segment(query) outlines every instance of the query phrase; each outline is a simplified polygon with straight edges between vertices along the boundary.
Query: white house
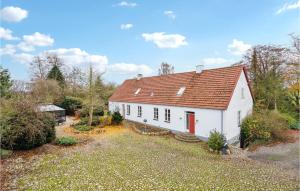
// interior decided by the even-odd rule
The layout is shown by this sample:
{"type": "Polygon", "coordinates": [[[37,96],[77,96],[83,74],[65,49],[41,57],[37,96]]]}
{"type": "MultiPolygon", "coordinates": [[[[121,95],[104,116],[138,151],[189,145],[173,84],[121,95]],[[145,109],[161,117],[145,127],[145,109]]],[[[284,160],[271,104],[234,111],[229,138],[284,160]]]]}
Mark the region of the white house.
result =
{"type": "Polygon", "coordinates": [[[135,79],[126,80],[115,92],[109,99],[109,109],[111,112],[119,110],[122,115],[125,119],[148,124],[174,131],[187,132],[194,134],[201,139],[206,140],[209,136],[210,131],[216,130],[224,134],[229,143],[233,142],[239,139],[241,122],[246,116],[252,112],[253,99],[248,79],[243,65],[220,68],[207,70],[203,70],[203,65],[198,65],[196,71],[149,77],[143,77],[140,75],[135,79]]]}

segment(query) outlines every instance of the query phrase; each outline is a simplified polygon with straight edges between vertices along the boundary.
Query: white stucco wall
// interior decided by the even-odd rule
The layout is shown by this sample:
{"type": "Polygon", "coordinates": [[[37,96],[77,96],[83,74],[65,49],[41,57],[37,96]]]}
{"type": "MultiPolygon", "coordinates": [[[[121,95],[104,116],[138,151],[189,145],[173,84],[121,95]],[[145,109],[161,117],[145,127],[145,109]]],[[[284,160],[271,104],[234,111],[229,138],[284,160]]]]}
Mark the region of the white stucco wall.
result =
{"type": "Polygon", "coordinates": [[[147,119],[147,124],[153,125],[158,127],[165,128],[172,130],[184,132],[190,132],[186,127],[186,112],[195,112],[195,135],[200,137],[204,139],[208,138],[211,131],[215,129],[220,132],[221,132],[226,136],[227,140],[238,138],[240,133],[240,128],[238,125],[238,111],[241,110],[241,120],[245,118],[249,114],[252,112],[253,102],[250,91],[248,87],[246,78],[244,72],[242,72],[238,81],[227,110],[202,109],[196,108],[179,107],[158,105],[131,103],[113,102],[109,102],[109,109],[112,113],[117,108],[119,108],[120,113],[123,114],[122,109],[122,103],[125,107],[125,119],[139,122],[144,124],[144,119],[147,119]],[[170,109],[171,115],[171,119],[170,123],[165,122],[165,108],[170,109]],[[154,107],[157,107],[159,112],[159,117],[158,121],[153,119],[154,117],[154,107]],[[138,117],[138,106],[142,106],[142,117],[138,117]],[[126,114],[127,105],[130,105],[130,115],[126,114]],[[242,100],[242,88],[244,88],[244,97],[242,100]],[[223,119],[223,125],[221,124],[223,119]]]}
{"type": "Polygon", "coordinates": [[[249,114],[252,112],[253,103],[253,99],[252,99],[250,90],[249,90],[245,74],[246,73],[242,72],[238,81],[235,89],[233,93],[232,98],[226,111],[224,111],[224,116],[223,114],[224,122],[224,132],[223,132],[227,139],[228,140],[232,139],[236,137],[239,137],[240,129],[238,125],[238,112],[240,109],[241,113],[241,121],[249,114]],[[244,90],[244,99],[242,99],[242,87],[244,90]]]}
{"type": "Polygon", "coordinates": [[[186,127],[186,117],[185,112],[189,111],[195,113],[195,135],[206,139],[209,137],[209,133],[214,129],[221,132],[221,110],[191,108],[181,107],[167,106],[157,105],[141,104],[133,103],[109,102],[109,109],[112,113],[118,106],[120,108],[120,112],[122,115],[122,104],[125,104],[125,119],[126,119],[143,123],[144,119],[147,119],[147,124],[178,131],[184,132],[188,132],[188,129],[186,127]],[[171,119],[170,123],[165,122],[165,108],[170,109],[171,119]],[[154,107],[157,107],[159,112],[159,117],[158,121],[154,120],[154,107]],[[131,110],[130,115],[126,115],[126,105],[130,104],[131,110]],[[137,117],[138,111],[138,106],[142,106],[142,117],[137,117]]]}

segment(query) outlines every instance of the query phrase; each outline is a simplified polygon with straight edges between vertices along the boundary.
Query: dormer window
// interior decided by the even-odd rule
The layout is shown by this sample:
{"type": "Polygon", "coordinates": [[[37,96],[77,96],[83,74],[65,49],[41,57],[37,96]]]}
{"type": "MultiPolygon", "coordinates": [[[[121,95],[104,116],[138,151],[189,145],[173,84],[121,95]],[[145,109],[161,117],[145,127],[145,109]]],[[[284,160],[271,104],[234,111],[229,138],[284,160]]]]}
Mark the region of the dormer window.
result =
{"type": "Polygon", "coordinates": [[[141,88],[138,88],[134,94],[136,95],[140,92],[141,88]]]}
{"type": "Polygon", "coordinates": [[[181,96],[184,92],[185,91],[185,87],[181,87],[178,91],[177,94],[177,96],[181,96]]]}

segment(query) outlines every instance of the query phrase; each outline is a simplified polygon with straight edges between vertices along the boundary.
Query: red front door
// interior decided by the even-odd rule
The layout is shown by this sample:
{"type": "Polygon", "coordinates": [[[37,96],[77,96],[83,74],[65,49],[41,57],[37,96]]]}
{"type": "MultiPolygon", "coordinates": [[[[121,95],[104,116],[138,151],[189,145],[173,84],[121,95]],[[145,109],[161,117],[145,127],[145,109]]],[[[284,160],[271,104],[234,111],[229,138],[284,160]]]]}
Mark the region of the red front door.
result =
{"type": "Polygon", "coordinates": [[[189,131],[191,134],[195,134],[195,114],[193,113],[189,113],[188,116],[189,124],[188,122],[189,126],[189,131]]]}

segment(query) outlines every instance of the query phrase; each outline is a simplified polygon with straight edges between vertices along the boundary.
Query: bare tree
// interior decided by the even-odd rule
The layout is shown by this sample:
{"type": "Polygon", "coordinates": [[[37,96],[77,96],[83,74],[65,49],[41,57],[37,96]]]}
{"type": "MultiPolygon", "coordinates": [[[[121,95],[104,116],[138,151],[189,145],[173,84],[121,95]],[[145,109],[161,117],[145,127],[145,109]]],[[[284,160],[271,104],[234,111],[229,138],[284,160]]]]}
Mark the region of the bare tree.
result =
{"type": "Polygon", "coordinates": [[[58,100],[62,97],[62,88],[61,88],[56,80],[36,80],[32,85],[32,89],[31,93],[33,98],[35,98],[35,101],[38,103],[53,103],[58,100]]]}
{"type": "Polygon", "coordinates": [[[33,79],[40,80],[45,80],[50,69],[50,67],[46,61],[45,59],[40,56],[35,56],[30,64],[30,68],[31,74],[33,79]]]}
{"type": "Polygon", "coordinates": [[[174,73],[174,67],[169,64],[165,62],[162,62],[162,63],[158,71],[159,71],[159,75],[163,75],[172,74],[174,73]]]}
{"type": "Polygon", "coordinates": [[[300,53],[300,36],[299,35],[291,34],[290,33],[290,37],[292,38],[292,47],[295,48],[295,49],[299,55],[300,53]]]}
{"type": "Polygon", "coordinates": [[[45,54],[47,62],[51,65],[51,67],[55,66],[55,65],[59,67],[59,68],[63,67],[63,63],[61,59],[62,58],[59,58],[57,54],[51,53],[47,53],[45,54]]]}
{"type": "Polygon", "coordinates": [[[47,75],[51,68],[56,65],[57,66],[61,69],[64,65],[61,59],[55,54],[50,53],[46,53],[41,56],[35,56],[30,64],[30,69],[33,81],[34,80],[45,80],[47,77],[47,75]]]}
{"type": "Polygon", "coordinates": [[[289,97],[290,97],[293,104],[294,105],[298,108],[298,113],[299,115],[300,101],[300,78],[299,80],[300,72],[299,68],[300,66],[300,36],[294,34],[290,34],[292,41],[290,51],[291,52],[290,57],[290,63],[289,63],[284,77],[285,77],[286,86],[288,87],[289,97]]]}
{"type": "Polygon", "coordinates": [[[66,74],[66,79],[67,83],[71,89],[72,95],[75,95],[79,89],[80,89],[84,86],[86,75],[79,67],[75,67],[74,65],[70,71],[70,72],[66,74]]]}
{"type": "Polygon", "coordinates": [[[92,65],[90,65],[89,72],[88,81],[89,97],[89,116],[88,125],[91,126],[93,117],[94,101],[95,90],[94,89],[94,80],[93,69],[92,65]]]}
{"type": "Polygon", "coordinates": [[[271,45],[258,45],[249,50],[248,52],[244,57],[243,62],[248,65],[250,76],[252,83],[254,95],[256,101],[256,105],[260,104],[264,107],[271,109],[277,109],[277,104],[279,97],[283,96],[284,82],[284,77],[288,63],[289,51],[287,48],[279,46],[271,45]]]}

